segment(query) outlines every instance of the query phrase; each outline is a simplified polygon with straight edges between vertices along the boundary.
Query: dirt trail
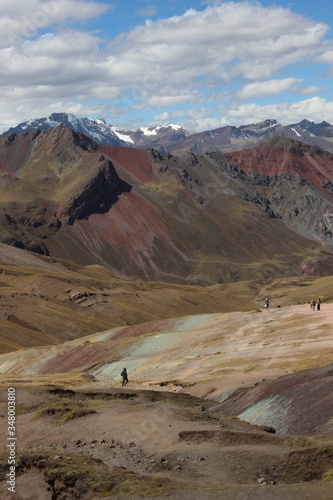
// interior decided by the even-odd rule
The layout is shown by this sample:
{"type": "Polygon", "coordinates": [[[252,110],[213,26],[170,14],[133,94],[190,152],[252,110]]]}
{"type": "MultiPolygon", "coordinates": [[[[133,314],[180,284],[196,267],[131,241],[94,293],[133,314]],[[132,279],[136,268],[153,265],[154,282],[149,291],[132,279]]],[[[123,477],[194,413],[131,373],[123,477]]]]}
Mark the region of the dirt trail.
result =
{"type": "MultiPolygon", "coordinates": [[[[327,455],[324,462],[317,452],[322,446],[322,438],[317,440],[297,437],[275,435],[213,410],[213,402],[200,400],[183,394],[116,388],[89,390],[54,388],[50,386],[16,390],[21,413],[17,416],[18,459],[16,500],[31,498],[43,500],[81,498],[85,500],[101,498],[184,498],[213,499],[223,498],[227,500],[237,498],[264,500],[273,499],[295,500],[314,499],[329,500],[332,483],[320,479],[333,465],[331,450],[333,443],[326,442],[327,455]],[[310,461],[300,469],[295,463],[291,467],[292,454],[295,449],[301,451],[313,449],[310,461]],[[312,473],[311,481],[307,474],[312,473]]],[[[3,479],[0,486],[1,499],[12,498],[6,490],[6,484],[3,479]]],[[[5,435],[5,418],[0,418],[0,435],[5,435]]],[[[5,391],[1,391],[0,397],[3,402],[6,397],[5,391]]],[[[0,457],[4,461],[7,453],[3,451],[0,457]]],[[[4,469],[1,465],[0,470],[3,478],[4,469]]]]}

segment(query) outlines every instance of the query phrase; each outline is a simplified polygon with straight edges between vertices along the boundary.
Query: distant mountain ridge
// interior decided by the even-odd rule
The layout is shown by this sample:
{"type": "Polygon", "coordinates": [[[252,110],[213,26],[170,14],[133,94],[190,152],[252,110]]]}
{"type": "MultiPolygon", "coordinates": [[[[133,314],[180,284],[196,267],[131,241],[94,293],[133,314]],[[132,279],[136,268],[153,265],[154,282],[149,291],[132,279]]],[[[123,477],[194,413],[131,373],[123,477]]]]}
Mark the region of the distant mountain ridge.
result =
{"type": "Polygon", "coordinates": [[[103,119],[93,120],[86,118],[77,118],[74,114],[62,113],[54,113],[47,117],[43,117],[29,120],[11,128],[0,136],[1,137],[12,134],[19,134],[33,131],[38,129],[42,131],[61,126],[83,134],[101,144],[123,146],[127,144],[114,132],[113,127],[108,125],[103,119]]]}
{"type": "Polygon", "coordinates": [[[134,131],[126,131],[107,123],[104,118],[93,120],[86,117],[80,118],[70,113],[54,113],[47,117],[43,117],[29,120],[9,129],[0,136],[0,138],[13,134],[20,134],[37,130],[43,131],[60,126],[71,129],[75,132],[81,133],[100,144],[105,145],[128,147],[150,147],[155,144],[159,145],[163,143],[169,144],[170,142],[183,140],[194,132],[185,131],[182,127],[172,124],[161,126],[142,127],[134,131]]]}
{"type": "Polygon", "coordinates": [[[318,124],[305,119],[296,124],[284,125],[279,124],[276,120],[270,119],[254,124],[243,125],[239,127],[227,126],[201,132],[195,132],[187,130],[180,126],[170,124],[159,126],[141,127],[135,131],[122,129],[108,123],[103,119],[79,118],[73,114],[63,113],[54,113],[47,117],[38,118],[29,120],[7,130],[0,137],[13,134],[20,134],[37,130],[46,130],[61,126],[83,134],[102,145],[141,148],[153,148],[162,153],[169,152],[180,156],[189,152],[200,154],[216,151],[223,152],[235,151],[254,147],[258,144],[276,136],[287,137],[333,153],[333,126],[325,121],[318,124]]]}

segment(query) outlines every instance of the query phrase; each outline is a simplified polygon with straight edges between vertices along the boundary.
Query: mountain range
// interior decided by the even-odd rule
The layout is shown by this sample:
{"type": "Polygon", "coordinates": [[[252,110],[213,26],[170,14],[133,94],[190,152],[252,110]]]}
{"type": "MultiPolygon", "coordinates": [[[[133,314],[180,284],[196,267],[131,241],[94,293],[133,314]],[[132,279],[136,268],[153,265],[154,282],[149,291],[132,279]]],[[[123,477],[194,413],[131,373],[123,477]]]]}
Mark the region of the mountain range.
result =
{"type": "Polygon", "coordinates": [[[2,243],[71,261],[81,265],[99,264],[131,277],[195,283],[211,283],[286,275],[325,273],[331,270],[333,202],[333,154],[284,137],[274,137],[252,149],[227,153],[215,152],[203,154],[188,153],[181,157],[151,149],[141,149],[100,144],[81,133],[61,127],[7,135],[0,139],[0,222],[2,243]]]}
{"type": "Polygon", "coordinates": [[[177,155],[181,155],[191,152],[198,154],[215,151],[224,152],[250,148],[275,136],[280,136],[303,142],[314,147],[333,152],[333,126],[324,121],[318,124],[305,119],[296,124],[284,125],[279,124],[276,120],[268,119],[259,123],[239,126],[226,126],[201,132],[195,132],[187,130],[180,126],[171,124],[159,126],[142,127],[134,131],[110,125],[103,119],[92,120],[86,117],[78,118],[74,114],[62,113],[54,113],[47,117],[32,119],[21,123],[3,133],[0,138],[12,134],[19,134],[36,130],[47,130],[58,126],[62,126],[83,134],[100,144],[116,146],[140,148],[153,148],[162,153],[167,152],[177,155]]]}

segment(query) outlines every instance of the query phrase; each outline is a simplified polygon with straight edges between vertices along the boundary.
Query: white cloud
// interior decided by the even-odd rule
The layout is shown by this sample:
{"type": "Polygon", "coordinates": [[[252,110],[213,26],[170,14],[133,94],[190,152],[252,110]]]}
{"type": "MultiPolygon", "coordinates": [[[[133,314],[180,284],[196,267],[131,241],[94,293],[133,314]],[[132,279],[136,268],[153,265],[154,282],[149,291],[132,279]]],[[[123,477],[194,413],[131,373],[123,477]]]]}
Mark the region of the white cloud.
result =
{"type": "Polygon", "coordinates": [[[226,3],[221,5],[211,6],[200,13],[191,8],[182,16],[178,16],[154,22],[150,21],[143,26],[138,26],[129,33],[120,35],[110,45],[110,51],[117,56],[117,61],[109,68],[111,75],[127,85],[128,73],[131,73],[134,84],[146,88],[150,101],[143,101],[143,105],[148,105],[153,98],[149,90],[158,87],[157,97],[162,95],[164,89],[171,84],[180,96],[183,90],[201,84],[197,77],[205,74],[205,85],[223,87],[235,78],[253,80],[270,78],[282,68],[293,63],[306,61],[318,54],[322,40],[328,28],[325,24],[316,23],[281,8],[267,8],[247,3],[226,3]]]}
{"type": "Polygon", "coordinates": [[[230,122],[238,124],[253,123],[253,117],[256,117],[257,122],[262,121],[268,118],[275,118],[279,122],[283,124],[293,123],[297,123],[305,118],[316,122],[320,122],[324,120],[331,121],[333,114],[333,102],[331,102],[319,97],[314,97],[309,99],[300,101],[293,103],[284,102],[282,103],[270,104],[263,106],[254,103],[250,104],[242,104],[233,109],[227,110],[227,115],[230,122]]]}
{"type": "Polygon", "coordinates": [[[112,8],[110,4],[95,2],[87,2],[80,0],[11,0],[11,2],[0,2],[0,47],[6,47],[23,37],[28,38],[36,35],[41,28],[45,29],[50,26],[71,21],[86,21],[92,18],[100,16],[112,8]]]}
{"type": "Polygon", "coordinates": [[[317,97],[292,103],[285,102],[273,104],[274,103],[263,106],[255,103],[234,105],[226,104],[221,104],[215,109],[207,107],[197,107],[187,110],[183,121],[188,129],[200,131],[222,127],[231,124],[235,126],[260,122],[270,118],[276,119],[279,123],[284,124],[298,123],[305,118],[318,123],[324,120],[330,123],[333,112],[333,102],[317,97]]]}
{"type": "Polygon", "coordinates": [[[204,95],[202,94],[200,95],[198,91],[189,92],[185,91],[175,92],[177,93],[168,92],[166,88],[165,91],[151,96],[147,96],[144,103],[144,106],[149,106],[153,108],[164,106],[174,106],[180,104],[199,102],[204,100],[204,95]]]}
{"type": "Polygon", "coordinates": [[[153,119],[155,122],[160,123],[165,122],[169,117],[169,113],[166,111],[154,116],[153,119]]]}
{"type": "Polygon", "coordinates": [[[326,64],[333,65],[333,50],[328,50],[330,51],[326,51],[318,57],[318,61],[326,64]]]}
{"type": "MultiPolygon", "coordinates": [[[[108,12],[112,7],[111,3],[79,0],[14,0],[0,3],[0,89],[1,123],[7,123],[51,112],[56,108],[87,115],[97,108],[89,103],[99,99],[98,110],[112,110],[118,118],[120,112],[127,114],[134,110],[154,109],[157,116],[186,112],[189,126],[200,128],[228,120],[232,124],[256,115],[264,119],[285,117],[290,109],[291,116],[302,115],[315,120],[324,112],[327,118],[331,105],[319,97],[293,104],[278,104],[269,106],[249,105],[245,100],[272,96],[285,92],[297,92],[309,95],[319,92],[320,86],[288,72],[294,63],[306,65],[318,62],[333,66],[333,51],[329,41],[324,40],[329,26],[278,7],[262,7],[259,3],[237,2],[213,2],[202,12],[191,9],[181,15],[155,21],[150,21],[112,39],[101,39],[102,35],[82,28],[81,24],[108,12]],[[182,106],[186,106],[186,111],[180,112],[182,106]],[[197,106],[187,110],[192,103],[197,106]],[[214,108],[208,105],[215,102],[214,108]]],[[[153,15],[152,6],[144,15],[153,15]]]]}
{"type": "Polygon", "coordinates": [[[267,96],[272,96],[280,93],[281,92],[292,90],[301,83],[303,82],[303,79],[289,78],[279,80],[261,81],[244,86],[242,90],[238,93],[238,97],[242,99],[250,99],[258,97],[267,96]]]}
{"type": "Polygon", "coordinates": [[[311,95],[313,96],[320,93],[323,89],[321,87],[313,85],[311,85],[300,89],[299,92],[300,94],[305,95],[311,95]]]}
{"type": "Polygon", "coordinates": [[[318,58],[318,62],[322,63],[328,66],[328,68],[326,72],[326,77],[328,77],[332,78],[333,76],[333,48],[332,44],[330,44],[330,48],[326,49],[318,58]]]}

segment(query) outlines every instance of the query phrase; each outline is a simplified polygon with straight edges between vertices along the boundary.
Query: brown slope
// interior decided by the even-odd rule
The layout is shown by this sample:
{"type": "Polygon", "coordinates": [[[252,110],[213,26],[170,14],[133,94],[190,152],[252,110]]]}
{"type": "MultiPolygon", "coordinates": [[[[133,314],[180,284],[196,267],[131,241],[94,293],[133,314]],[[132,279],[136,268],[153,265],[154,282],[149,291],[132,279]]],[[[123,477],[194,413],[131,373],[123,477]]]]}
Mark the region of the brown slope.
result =
{"type": "Polygon", "coordinates": [[[39,134],[39,130],[32,133],[25,133],[21,135],[13,134],[0,139],[0,172],[6,172],[14,178],[15,176],[25,164],[28,160],[35,144],[35,140],[39,134]]]}
{"type": "Polygon", "coordinates": [[[51,345],[77,338],[112,327],[136,324],[141,322],[178,316],[188,314],[235,310],[239,309],[248,310],[255,308],[250,296],[243,298],[234,297],[219,287],[182,286],[173,284],[130,281],[116,275],[106,268],[99,266],[80,267],[72,263],[40,256],[23,250],[0,244],[0,353],[34,346],[51,345]]]}
{"type": "MultiPolygon", "coordinates": [[[[53,379],[45,386],[17,387],[16,392],[20,413],[16,418],[20,446],[16,467],[16,499],[33,495],[35,499],[62,498],[98,499],[103,498],[167,498],[186,500],[240,499],[257,500],[329,500],[331,496],[332,439],[328,436],[319,437],[285,436],[270,434],[247,423],[203,410],[213,404],[184,394],[157,393],[130,388],[94,387],[89,389],[76,386],[57,387],[53,379]]],[[[1,456],[0,496],[5,499],[11,498],[7,488],[8,451],[2,451],[1,456]]],[[[6,406],[7,390],[1,390],[0,395],[2,405],[6,406]]],[[[2,417],[0,424],[2,433],[7,434],[6,419],[2,417]]]]}

